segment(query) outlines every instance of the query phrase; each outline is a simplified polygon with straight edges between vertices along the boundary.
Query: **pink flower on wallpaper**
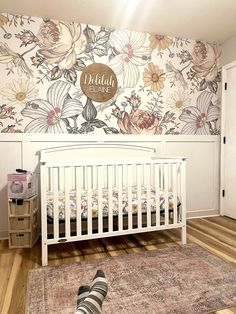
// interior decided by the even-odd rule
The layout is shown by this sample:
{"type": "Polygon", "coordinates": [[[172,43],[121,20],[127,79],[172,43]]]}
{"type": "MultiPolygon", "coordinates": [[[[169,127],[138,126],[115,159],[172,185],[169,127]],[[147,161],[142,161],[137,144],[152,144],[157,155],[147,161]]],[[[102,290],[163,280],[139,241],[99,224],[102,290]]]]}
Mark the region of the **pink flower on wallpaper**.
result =
{"type": "Polygon", "coordinates": [[[139,67],[145,65],[149,61],[152,50],[150,47],[145,47],[146,34],[144,33],[121,31],[116,31],[110,34],[110,45],[114,48],[117,55],[110,60],[108,64],[114,71],[118,75],[123,74],[123,86],[124,88],[128,87],[132,88],[136,85],[140,76],[140,72],[139,67]]]}
{"type": "Polygon", "coordinates": [[[60,70],[66,69],[70,69],[76,62],[76,56],[84,52],[86,45],[86,39],[82,31],[81,25],[77,23],[69,23],[58,21],[52,21],[50,20],[40,25],[39,31],[37,35],[37,41],[36,41],[40,48],[38,51],[39,54],[45,58],[45,62],[49,64],[57,64],[60,70]]]}
{"type": "Polygon", "coordinates": [[[1,106],[0,107],[0,119],[4,119],[13,117],[13,116],[17,113],[13,111],[15,108],[11,106],[6,106],[5,104],[1,106]]]}
{"type": "Polygon", "coordinates": [[[159,122],[158,118],[154,116],[154,114],[149,111],[142,110],[140,109],[134,110],[132,109],[130,113],[125,112],[123,116],[124,117],[119,117],[117,122],[120,129],[123,134],[148,134],[152,135],[157,134],[161,134],[162,132],[162,128],[160,128],[159,122]]]}
{"type": "Polygon", "coordinates": [[[212,45],[198,41],[195,45],[194,48],[192,55],[192,60],[193,64],[192,69],[196,72],[197,76],[201,78],[205,78],[206,81],[213,81],[216,77],[220,68],[219,60],[220,58],[220,52],[217,47],[218,46],[212,45]]]}
{"type": "Polygon", "coordinates": [[[220,118],[220,107],[213,105],[212,100],[213,94],[204,90],[197,99],[196,107],[192,106],[185,108],[179,118],[182,121],[186,122],[186,124],[183,128],[181,132],[182,134],[195,135],[210,135],[211,123],[215,121],[220,118]]]}
{"type": "Polygon", "coordinates": [[[29,117],[34,120],[28,124],[25,129],[25,132],[40,133],[68,133],[65,120],[71,117],[78,115],[83,111],[83,107],[80,101],[76,99],[67,98],[70,88],[70,84],[62,81],[57,81],[48,89],[47,94],[47,100],[39,99],[35,99],[27,103],[25,108],[20,112],[24,116],[29,117]]]}

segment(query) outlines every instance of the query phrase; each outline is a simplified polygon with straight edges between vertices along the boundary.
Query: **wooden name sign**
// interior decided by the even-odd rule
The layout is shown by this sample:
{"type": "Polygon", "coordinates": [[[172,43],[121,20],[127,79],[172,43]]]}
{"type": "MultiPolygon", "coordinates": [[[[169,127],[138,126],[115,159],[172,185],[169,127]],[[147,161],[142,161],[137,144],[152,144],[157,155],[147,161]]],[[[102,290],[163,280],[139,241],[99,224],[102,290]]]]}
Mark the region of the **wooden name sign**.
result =
{"type": "Polygon", "coordinates": [[[107,101],[113,97],[116,93],[117,89],[117,79],[115,74],[109,66],[99,63],[93,63],[86,67],[83,71],[80,78],[80,85],[83,92],[88,98],[97,102],[103,102],[107,101]]]}

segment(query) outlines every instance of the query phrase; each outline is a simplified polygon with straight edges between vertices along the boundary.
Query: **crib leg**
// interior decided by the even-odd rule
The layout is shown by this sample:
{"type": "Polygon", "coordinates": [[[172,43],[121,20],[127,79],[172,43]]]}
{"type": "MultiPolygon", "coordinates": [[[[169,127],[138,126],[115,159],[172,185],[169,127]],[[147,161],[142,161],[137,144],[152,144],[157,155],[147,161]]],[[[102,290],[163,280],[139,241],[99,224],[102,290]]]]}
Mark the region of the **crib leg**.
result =
{"type": "Polygon", "coordinates": [[[48,249],[47,244],[42,242],[42,266],[47,266],[48,264],[48,249]]]}
{"type": "Polygon", "coordinates": [[[186,228],[186,224],[182,227],[181,234],[181,241],[182,245],[186,244],[187,242],[186,228]]]}

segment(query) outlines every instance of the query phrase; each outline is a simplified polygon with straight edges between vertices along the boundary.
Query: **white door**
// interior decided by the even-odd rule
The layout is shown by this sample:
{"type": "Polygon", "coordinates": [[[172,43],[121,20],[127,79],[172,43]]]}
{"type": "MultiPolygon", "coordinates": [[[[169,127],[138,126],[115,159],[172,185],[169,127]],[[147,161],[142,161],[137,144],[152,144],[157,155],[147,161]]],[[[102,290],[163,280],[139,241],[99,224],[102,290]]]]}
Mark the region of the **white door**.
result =
{"type": "Polygon", "coordinates": [[[223,85],[222,94],[222,121],[221,128],[222,126],[221,139],[221,207],[221,214],[228,216],[232,218],[236,219],[236,61],[223,67],[222,72],[222,81],[223,85]]]}

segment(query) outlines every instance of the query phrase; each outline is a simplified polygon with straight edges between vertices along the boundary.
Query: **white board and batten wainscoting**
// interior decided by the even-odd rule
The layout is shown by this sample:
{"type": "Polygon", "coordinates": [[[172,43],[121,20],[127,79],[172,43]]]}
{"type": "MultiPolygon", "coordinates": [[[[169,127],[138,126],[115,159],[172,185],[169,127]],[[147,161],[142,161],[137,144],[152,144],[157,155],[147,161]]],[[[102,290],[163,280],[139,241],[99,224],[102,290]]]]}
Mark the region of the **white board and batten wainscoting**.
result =
{"type": "Polygon", "coordinates": [[[169,135],[157,136],[141,135],[137,136],[129,135],[98,135],[38,134],[12,134],[2,133],[0,136],[0,150],[1,154],[0,173],[0,212],[1,216],[0,223],[0,238],[6,238],[8,234],[7,203],[7,174],[15,171],[16,168],[21,168],[33,171],[38,174],[40,170],[38,152],[43,149],[60,146],[71,145],[82,143],[94,143],[98,142],[111,143],[115,142],[156,148],[158,156],[182,157],[186,157],[187,163],[187,218],[220,215],[220,209],[220,136],[197,136],[169,135]]]}

